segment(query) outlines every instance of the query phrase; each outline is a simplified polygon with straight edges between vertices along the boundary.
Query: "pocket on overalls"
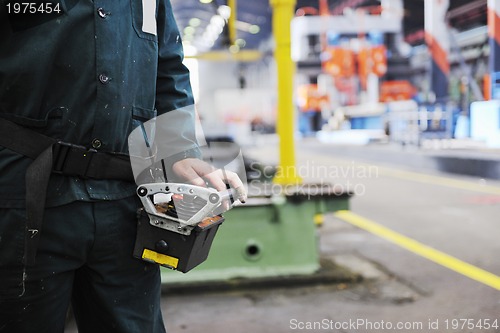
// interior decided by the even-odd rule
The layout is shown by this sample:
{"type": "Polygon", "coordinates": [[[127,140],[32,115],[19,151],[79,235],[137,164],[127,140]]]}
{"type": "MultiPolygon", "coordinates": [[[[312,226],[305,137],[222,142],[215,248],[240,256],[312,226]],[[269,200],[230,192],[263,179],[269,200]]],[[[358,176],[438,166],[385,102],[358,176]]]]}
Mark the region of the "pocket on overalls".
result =
{"type": "Polygon", "coordinates": [[[24,266],[23,261],[25,242],[25,232],[26,226],[25,213],[25,209],[17,209],[1,208],[0,213],[0,300],[4,300],[15,297],[21,296],[24,292],[24,266]]]}
{"type": "Polygon", "coordinates": [[[157,0],[130,0],[132,19],[132,25],[138,36],[138,37],[149,40],[154,42],[158,42],[156,20],[158,5],[157,0]]]}

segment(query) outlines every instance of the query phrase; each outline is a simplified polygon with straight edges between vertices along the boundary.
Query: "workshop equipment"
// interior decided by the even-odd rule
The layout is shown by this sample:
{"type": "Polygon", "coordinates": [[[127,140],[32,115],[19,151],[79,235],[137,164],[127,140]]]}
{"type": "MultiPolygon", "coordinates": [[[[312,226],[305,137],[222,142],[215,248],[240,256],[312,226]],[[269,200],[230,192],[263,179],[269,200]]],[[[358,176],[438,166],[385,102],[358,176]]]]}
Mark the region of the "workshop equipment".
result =
{"type": "Polygon", "coordinates": [[[276,184],[259,182],[258,184],[250,184],[248,198],[244,205],[239,205],[224,213],[225,223],[219,230],[217,238],[213,243],[209,258],[201,265],[192,270],[189,274],[182,274],[169,270],[162,270],[162,281],[169,287],[186,284],[203,284],[211,282],[226,282],[232,279],[269,279],[293,276],[298,277],[312,276],[321,268],[318,239],[319,228],[314,222],[322,214],[349,209],[349,200],[353,193],[340,186],[325,184],[308,184],[281,186],[276,184]]]}
{"type": "Polygon", "coordinates": [[[137,190],[137,194],[142,202],[143,206],[138,213],[137,237],[134,252],[134,256],[141,259],[159,264],[165,267],[183,272],[187,272],[206,260],[213,240],[218,229],[224,219],[220,214],[224,209],[225,201],[227,207],[234,202],[232,189],[218,193],[215,189],[185,184],[173,183],[152,183],[140,185],[137,190]]]}

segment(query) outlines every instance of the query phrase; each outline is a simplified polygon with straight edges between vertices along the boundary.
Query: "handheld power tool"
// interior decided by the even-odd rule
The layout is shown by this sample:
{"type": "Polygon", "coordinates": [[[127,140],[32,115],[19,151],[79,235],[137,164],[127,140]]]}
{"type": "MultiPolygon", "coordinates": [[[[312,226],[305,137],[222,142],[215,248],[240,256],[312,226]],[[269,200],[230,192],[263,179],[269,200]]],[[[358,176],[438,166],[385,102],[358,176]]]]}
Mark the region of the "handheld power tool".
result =
{"type": "Polygon", "coordinates": [[[238,189],[229,189],[219,192],[213,188],[177,183],[152,183],[140,185],[137,189],[137,193],[144,207],[138,210],[137,236],[134,251],[135,257],[183,272],[187,272],[206,260],[215,235],[219,227],[224,220],[221,213],[235,203],[234,197],[238,198],[241,193],[238,189]]]}

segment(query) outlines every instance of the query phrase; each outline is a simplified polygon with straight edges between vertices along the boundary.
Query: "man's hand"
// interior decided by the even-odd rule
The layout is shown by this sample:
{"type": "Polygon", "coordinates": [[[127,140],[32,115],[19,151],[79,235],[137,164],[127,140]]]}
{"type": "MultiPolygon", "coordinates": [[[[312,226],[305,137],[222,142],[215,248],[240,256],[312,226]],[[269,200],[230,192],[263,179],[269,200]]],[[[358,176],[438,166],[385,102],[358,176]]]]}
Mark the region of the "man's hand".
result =
{"type": "Polygon", "coordinates": [[[236,190],[238,198],[243,204],[246,201],[247,195],[246,191],[241,180],[237,174],[233,172],[225,170],[217,169],[208,163],[202,160],[194,158],[186,158],[173,164],[172,168],[175,175],[185,180],[194,185],[206,187],[206,181],[218,191],[223,191],[227,189],[225,184],[228,184],[236,190]]]}

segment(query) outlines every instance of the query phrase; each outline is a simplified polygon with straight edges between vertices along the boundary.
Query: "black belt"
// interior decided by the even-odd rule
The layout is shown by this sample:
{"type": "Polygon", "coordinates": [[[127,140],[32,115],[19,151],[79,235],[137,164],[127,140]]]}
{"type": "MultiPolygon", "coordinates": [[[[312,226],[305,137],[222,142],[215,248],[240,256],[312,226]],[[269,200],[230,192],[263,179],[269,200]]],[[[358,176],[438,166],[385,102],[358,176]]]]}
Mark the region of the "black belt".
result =
{"type": "Polygon", "coordinates": [[[59,174],[87,179],[113,179],[133,182],[134,179],[129,156],[122,153],[111,153],[101,152],[81,146],[62,142],[16,124],[0,117],[0,145],[34,160],[27,169],[26,176],[26,231],[25,254],[23,260],[26,265],[34,264],[43,218],[48,183],[51,173],[59,174]]]}

